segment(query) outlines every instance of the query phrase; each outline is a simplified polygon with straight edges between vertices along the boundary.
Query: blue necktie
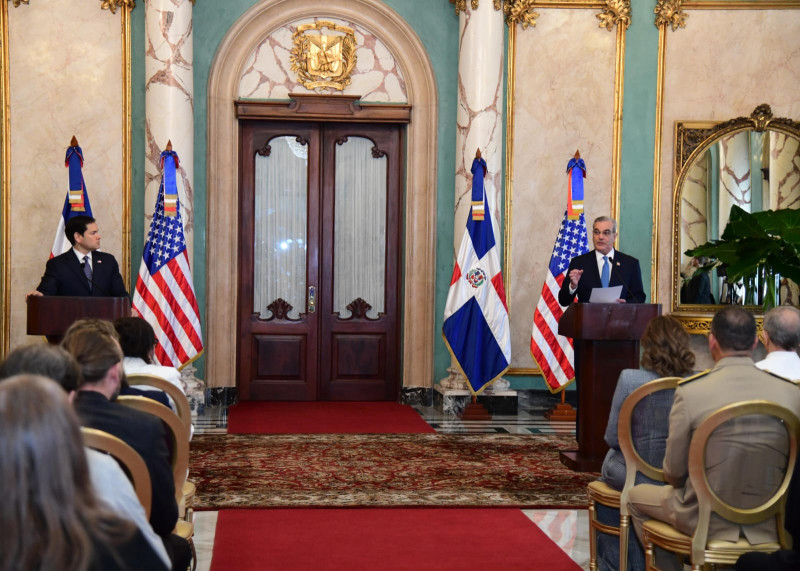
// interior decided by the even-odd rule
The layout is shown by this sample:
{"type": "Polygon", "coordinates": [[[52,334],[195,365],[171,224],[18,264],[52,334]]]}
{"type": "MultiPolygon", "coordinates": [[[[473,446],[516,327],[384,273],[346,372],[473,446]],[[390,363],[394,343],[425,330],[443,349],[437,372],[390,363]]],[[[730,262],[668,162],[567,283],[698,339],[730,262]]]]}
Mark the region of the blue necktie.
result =
{"type": "Polygon", "coordinates": [[[93,279],[92,278],[93,275],[89,257],[87,254],[83,259],[84,262],[83,267],[84,273],[88,281],[89,288],[91,289],[93,284],[92,283],[93,279]]]}
{"type": "Polygon", "coordinates": [[[607,288],[609,286],[610,268],[607,256],[603,256],[604,263],[603,264],[601,276],[601,283],[603,288],[607,288]]]}

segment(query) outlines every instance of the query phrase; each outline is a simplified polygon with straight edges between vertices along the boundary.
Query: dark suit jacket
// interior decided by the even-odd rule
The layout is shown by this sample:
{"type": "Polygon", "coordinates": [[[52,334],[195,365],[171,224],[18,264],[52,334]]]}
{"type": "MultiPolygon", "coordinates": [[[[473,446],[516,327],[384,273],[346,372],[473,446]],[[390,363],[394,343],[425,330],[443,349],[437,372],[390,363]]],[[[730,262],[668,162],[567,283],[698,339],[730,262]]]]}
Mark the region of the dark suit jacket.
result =
{"type": "Polygon", "coordinates": [[[152,502],[150,522],[155,532],[160,536],[167,536],[174,530],[178,517],[178,508],[175,496],[174,479],[167,448],[165,431],[160,420],[151,415],[110,401],[103,395],[94,391],[79,391],[73,404],[84,426],[102,430],[116,436],[128,444],[141,455],[147,466],[150,474],[152,487],[152,502]]]}
{"type": "Polygon", "coordinates": [[[49,260],[46,265],[46,270],[37,289],[44,295],[55,296],[110,296],[117,297],[128,296],[117,262],[111,254],[96,251],[92,253],[93,269],[93,285],[91,289],[83,271],[82,263],[78,259],[72,249],[49,260]]]}
{"type": "MultiPolygon", "coordinates": [[[[601,287],[601,279],[597,264],[595,249],[585,254],[572,258],[558,296],[559,303],[563,306],[569,306],[574,300],[576,294],[578,301],[584,303],[589,301],[592,289],[596,287],[601,287]],[[569,272],[574,269],[579,269],[584,271],[578,283],[578,287],[574,295],[569,294],[569,272]]],[[[609,286],[623,285],[621,297],[629,303],[643,303],[647,297],[643,289],[640,265],[638,260],[615,249],[611,268],[609,286]]]]}

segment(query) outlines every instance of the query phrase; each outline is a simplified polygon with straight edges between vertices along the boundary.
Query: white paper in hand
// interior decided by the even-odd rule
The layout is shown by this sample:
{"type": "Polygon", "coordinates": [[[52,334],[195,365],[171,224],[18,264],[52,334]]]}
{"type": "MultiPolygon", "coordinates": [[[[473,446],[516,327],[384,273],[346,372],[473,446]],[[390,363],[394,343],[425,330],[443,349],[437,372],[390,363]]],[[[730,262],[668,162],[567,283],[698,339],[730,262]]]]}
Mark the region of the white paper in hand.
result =
{"type": "Polygon", "coordinates": [[[615,303],[617,299],[621,298],[622,289],[622,285],[617,286],[613,286],[605,288],[593,288],[591,294],[589,302],[592,303],[615,303]]]}

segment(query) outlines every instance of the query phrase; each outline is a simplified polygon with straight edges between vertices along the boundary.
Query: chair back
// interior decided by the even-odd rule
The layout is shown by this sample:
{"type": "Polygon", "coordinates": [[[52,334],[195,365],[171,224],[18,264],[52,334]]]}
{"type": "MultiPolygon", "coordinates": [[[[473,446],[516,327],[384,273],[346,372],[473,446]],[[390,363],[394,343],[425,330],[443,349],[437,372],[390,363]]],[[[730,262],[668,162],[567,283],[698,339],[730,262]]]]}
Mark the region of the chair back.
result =
{"type": "Polygon", "coordinates": [[[141,396],[121,396],[116,399],[118,403],[158,417],[167,428],[167,436],[171,443],[171,463],[175,485],[176,501],[180,504],[183,498],[183,484],[187,477],[189,458],[189,444],[188,435],[182,422],[174,412],[159,402],[141,396]]]}
{"type": "Polygon", "coordinates": [[[140,455],[131,447],[119,438],[104,431],[86,427],[81,427],[82,438],[85,446],[111,455],[120,465],[132,483],[136,494],[149,520],[152,498],[151,479],[146,464],[140,455]]]}
{"type": "Polygon", "coordinates": [[[645,399],[661,391],[674,391],[682,377],[665,377],[650,381],[632,391],[625,400],[620,410],[618,421],[618,441],[625,460],[626,470],[626,479],[619,499],[620,523],[620,551],[619,568],[623,571],[627,571],[628,565],[628,541],[630,522],[627,501],[630,489],[636,484],[636,475],[640,472],[649,478],[661,482],[665,481],[663,469],[650,464],[638,451],[635,444],[632,424],[636,407],[645,399]]]}
{"type": "Polygon", "coordinates": [[[165,392],[172,400],[175,405],[177,415],[185,426],[188,438],[191,428],[191,408],[187,397],[177,386],[162,378],[154,375],[138,374],[125,375],[130,386],[140,385],[151,386],[165,392]]]}
{"type": "MultiPolygon", "coordinates": [[[[705,552],[711,515],[715,513],[728,520],[741,525],[747,525],[761,522],[771,517],[775,517],[780,543],[785,547],[786,541],[784,532],[783,517],[787,492],[797,458],[797,440],[800,421],[793,412],[773,402],[762,400],[755,400],[726,405],[704,419],[695,431],[690,444],[688,461],[689,477],[697,495],[699,512],[697,526],[692,539],[692,562],[701,565],[705,562],[705,552]],[[759,505],[748,508],[738,508],[726,502],[717,495],[712,488],[708,478],[706,458],[706,448],[715,430],[726,422],[748,415],[760,415],[773,417],[776,421],[780,421],[787,432],[788,449],[786,470],[781,482],[773,494],[762,501],[759,505]]],[[[729,476],[735,478],[735,473],[729,476]]]]}

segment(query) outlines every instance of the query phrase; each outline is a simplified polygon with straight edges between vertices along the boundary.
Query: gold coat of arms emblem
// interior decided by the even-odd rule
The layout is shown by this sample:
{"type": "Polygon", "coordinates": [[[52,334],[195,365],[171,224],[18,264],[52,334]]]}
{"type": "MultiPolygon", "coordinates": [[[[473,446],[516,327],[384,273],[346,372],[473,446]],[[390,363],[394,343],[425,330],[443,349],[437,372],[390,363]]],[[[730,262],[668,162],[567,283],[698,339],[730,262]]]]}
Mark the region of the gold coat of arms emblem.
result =
{"type": "Polygon", "coordinates": [[[297,73],[299,82],[307,89],[328,88],[343,90],[351,81],[350,74],[356,62],[356,41],[353,29],[327,21],[319,21],[312,24],[299,25],[293,35],[294,46],[291,53],[292,70],[297,73]]]}

